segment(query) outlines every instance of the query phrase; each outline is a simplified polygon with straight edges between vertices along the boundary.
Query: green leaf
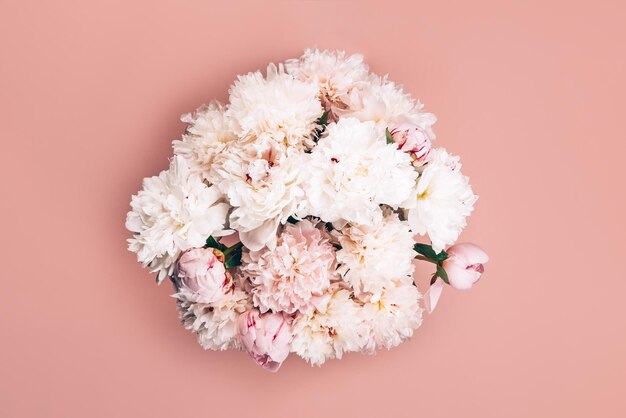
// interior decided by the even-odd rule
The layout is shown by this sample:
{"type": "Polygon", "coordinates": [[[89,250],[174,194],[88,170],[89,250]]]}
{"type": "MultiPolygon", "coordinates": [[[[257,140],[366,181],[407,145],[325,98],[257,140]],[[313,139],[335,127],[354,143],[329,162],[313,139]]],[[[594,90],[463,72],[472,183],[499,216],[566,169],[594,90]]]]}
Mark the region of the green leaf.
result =
{"type": "Polygon", "coordinates": [[[414,246],[414,250],[418,253],[426,257],[431,259],[435,259],[436,255],[437,255],[430,245],[420,243],[416,243],[414,246]]]}
{"type": "Polygon", "coordinates": [[[436,274],[437,276],[442,278],[446,284],[449,284],[448,276],[447,273],[443,267],[439,264],[437,266],[437,272],[436,274]]]}
{"type": "Polygon", "coordinates": [[[314,136],[314,140],[316,143],[324,132],[328,123],[328,120],[329,112],[325,110],[321,117],[317,119],[316,123],[318,127],[315,131],[314,136]]]}
{"type": "Polygon", "coordinates": [[[318,119],[317,124],[320,125],[324,126],[327,125],[328,121],[328,116],[329,112],[328,111],[324,111],[324,112],[320,118],[318,119]]]}
{"type": "Polygon", "coordinates": [[[228,258],[226,259],[224,264],[226,268],[232,268],[238,266],[242,264],[242,251],[240,250],[230,254],[228,258]]]}
{"type": "Polygon", "coordinates": [[[394,143],[393,138],[388,128],[387,127],[385,132],[386,138],[386,143],[389,144],[394,143]]]}
{"type": "Polygon", "coordinates": [[[433,249],[431,245],[424,244],[420,243],[416,243],[414,246],[414,250],[418,253],[432,260],[437,261],[443,261],[448,258],[448,254],[444,251],[439,252],[441,253],[436,253],[433,249]]]}
{"type": "Polygon", "coordinates": [[[223,252],[224,256],[224,264],[226,268],[230,268],[235,267],[241,265],[241,261],[242,255],[243,243],[239,242],[230,247],[226,248],[223,252]]]}
{"type": "Polygon", "coordinates": [[[228,257],[229,255],[230,254],[239,251],[239,252],[242,250],[243,246],[242,242],[239,242],[230,247],[226,248],[222,251],[225,257],[228,257]]]}
{"type": "Polygon", "coordinates": [[[419,260],[428,262],[436,264],[438,263],[438,261],[431,259],[427,257],[421,255],[417,255],[415,258],[419,260]]]}
{"type": "Polygon", "coordinates": [[[211,248],[215,248],[223,252],[225,250],[229,248],[224,245],[220,243],[212,236],[210,236],[207,240],[205,246],[206,247],[211,248]]]}
{"type": "Polygon", "coordinates": [[[448,253],[442,250],[441,252],[437,254],[437,256],[436,260],[440,262],[446,260],[448,257],[448,253]]]}

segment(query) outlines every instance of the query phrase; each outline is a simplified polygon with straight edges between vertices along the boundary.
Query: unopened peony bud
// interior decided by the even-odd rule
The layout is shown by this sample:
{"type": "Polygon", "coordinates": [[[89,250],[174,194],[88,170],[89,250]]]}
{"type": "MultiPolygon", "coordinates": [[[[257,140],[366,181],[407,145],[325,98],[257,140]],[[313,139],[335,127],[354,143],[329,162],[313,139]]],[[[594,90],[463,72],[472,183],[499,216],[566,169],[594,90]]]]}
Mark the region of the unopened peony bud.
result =
{"type": "Polygon", "coordinates": [[[447,274],[450,285],[458,289],[469,289],[478,281],[484,271],[484,265],[489,259],[487,253],[479,247],[470,243],[461,243],[452,246],[447,250],[448,258],[442,264],[447,274]]]}
{"type": "Polygon", "coordinates": [[[191,302],[202,303],[214,303],[231,290],[233,284],[231,275],[227,272],[223,262],[224,258],[221,251],[211,248],[193,248],[185,251],[180,257],[177,264],[177,274],[175,278],[175,282],[179,291],[176,297],[181,297],[191,302]]]}
{"type": "Polygon", "coordinates": [[[291,318],[285,314],[279,313],[268,313],[261,315],[257,309],[253,309],[240,315],[238,322],[238,333],[241,344],[251,357],[261,366],[273,372],[277,371],[290,352],[290,344],[292,336],[291,318]]]}

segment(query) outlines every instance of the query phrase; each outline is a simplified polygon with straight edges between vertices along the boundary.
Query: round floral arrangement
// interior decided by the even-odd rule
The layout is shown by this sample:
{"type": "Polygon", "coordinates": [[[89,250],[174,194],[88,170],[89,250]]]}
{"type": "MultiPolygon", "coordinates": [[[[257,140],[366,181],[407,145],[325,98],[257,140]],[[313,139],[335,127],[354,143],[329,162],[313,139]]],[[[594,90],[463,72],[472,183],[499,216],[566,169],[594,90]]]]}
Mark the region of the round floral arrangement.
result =
{"type": "Polygon", "coordinates": [[[370,73],[361,56],[329,51],[307,50],[302,57],[268,67],[265,76],[259,71],[239,76],[229,90],[229,104],[213,102],[181,117],[188,126],[181,140],[174,141],[169,169],[143,180],[143,189],[133,196],[125,227],[132,233],[128,246],[142,264],[157,274],[158,284],[168,276],[173,284],[182,325],[195,333],[202,348],[214,350],[243,349],[259,364],[275,372],[291,352],[316,365],[350,352],[372,353],[381,348],[389,349],[409,338],[422,322],[422,305],[432,312],[445,283],[462,290],[470,287],[479,279],[488,255],[472,243],[455,244],[477,199],[461,169],[459,158],[433,146],[435,117],[390,79],[370,73]],[[423,299],[414,282],[415,260],[433,263],[431,286],[423,299]],[[430,244],[415,242],[418,236],[428,237],[430,244]]]}

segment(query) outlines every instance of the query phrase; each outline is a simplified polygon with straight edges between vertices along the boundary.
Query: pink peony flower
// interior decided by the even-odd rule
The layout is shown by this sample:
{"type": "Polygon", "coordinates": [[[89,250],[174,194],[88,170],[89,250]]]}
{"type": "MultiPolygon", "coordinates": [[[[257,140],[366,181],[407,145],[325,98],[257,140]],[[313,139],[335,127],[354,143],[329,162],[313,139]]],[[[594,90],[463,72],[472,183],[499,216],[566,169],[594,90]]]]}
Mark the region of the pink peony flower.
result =
{"type": "Polygon", "coordinates": [[[472,287],[474,283],[478,281],[484,271],[484,263],[488,262],[489,258],[486,252],[476,245],[469,243],[460,243],[452,246],[447,250],[448,258],[444,261],[442,265],[447,274],[450,285],[458,289],[468,289],[472,287]]]}
{"type": "Polygon", "coordinates": [[[410,153],[413,158],[413,164],[418,167],[423,165],[430,160],[432,146],[431,141],[426,132],[416,125],[407,123],[402,123],[396,127],[390,132],[394,141],[397,145],[399,150],[408,153],[410,153]]]}
{"type": "Polygon", "coordinates": [[[290,344],[292,336],[292,332],[291,317],[281,313],[268,313],[261,315],[257,309],[253,309],[240,315],[238,322],[238,333],[241,344],[251,357],[261,366],[273,372],[277,371],[290,352],[290,344]]]}
{"type": "Polygon", "coordinates": [[[293,313],[297,311],[310,314],[323,302],[324,294],[335,274],[335,250],[329,240],[328,234],[309,220],[304,220],[294,224],[287,224],[278,238],[276,248],[272,250],[267,248],[257,251],[244,252],[241,274],[250,281],[254,304],[263,312],[267,311],[293,313]]]}
{"type": "Polygon", "coordinates": [[[185,251],[180,257],[177,263],[177,273],[175,277],[175,282],[179,292],[174,296],[196,303],[212,303],[217,301],[225,294],[232,290],[233,286],[232,276],[227,272],[223,263],[224,259],[223,254],[218,250],[211,248],[192,248],[185,251]]]}

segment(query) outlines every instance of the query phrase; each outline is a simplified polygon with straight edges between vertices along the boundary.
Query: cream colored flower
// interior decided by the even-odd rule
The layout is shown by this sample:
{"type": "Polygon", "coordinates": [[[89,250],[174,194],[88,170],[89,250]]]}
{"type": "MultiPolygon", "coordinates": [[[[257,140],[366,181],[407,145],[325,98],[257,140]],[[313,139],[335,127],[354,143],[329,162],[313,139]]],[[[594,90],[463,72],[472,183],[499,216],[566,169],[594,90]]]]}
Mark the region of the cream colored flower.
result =
{"type": "Polygon", "coordinates": [[[230,105],[225,115],[231,120],[231,130],[241,139],[253,139],[263,136],[268,136],[277,142],[287,147],[295,147],[299,149],[310,148],[314,146],[313,135],[317,126],[316,122],[323,112],[322,106],[317,98],[318,90],[316,85],[297,80],[292,76],[284,72],[282,65],[278,67],[271,63],[267,69],[267,78],[263,76],[259,71],[239,77],[230,90],[230,105]]]}
{"type": "Polygon", "coordinates": [[[297,316],[293,324],[293,337],[291,350],[313,365],[322,365],[326,360],[336,358],[341,359],[344,352],[359,351],[366,342],[368,329],[360,313],[359,306],[352,300],[350,291],[342,289],[336,291],[332,296],[324,312],[317,311],[311,315],[302,314],[297,316]]]}
{"type": "Polygon", "coordinates": [[[367,81],[368,73],[368,67],[364,64],[362,55],[357,54],[346,56],[345,51],[321,51],[317,49],[307,49],[301,58],[289,60],[285,63],[286,71],[298,79],[318,86],[319,92],[319,98],[325,110],[329,112],[329,121],[338,121],[338,112],[347,109],[350,93],[356,88],[367,81]]]}
{"type": "Polygon", "coordinates": [[[434,149],[432,160],[426,165],[411,196],[403,206],[408,208],[408,220],[414,232],[422,235],[427,234],[432,242],[433,249],[438,252],[443,250],[445,246],[455,242],[466,224],[466,217],[469,216],[477,199],[469,183],[469,179],[460,172],[461,165],[458,157],[449,155],[444,148],[434,149]]]}
{"type": "Polygon", "coordinates": [[[377,128],[374,122],[361,122],[353,118],[344,118],[335,123],[329,124],[326,132],[312,152],[306,167],[307,172],[306,197],[307,203],[306,214],[318,217],[327,222],[340,223],[351,222],[357,224],[371,225],[381,221],[382,216],[381,203],[396,207],[408,198],[414,185],[417,174],[411,164],[410,156],[398,150],[395,145],[386,143],[384,130],[377,128]]]}
{"type": "Polygon", "coordinates": [[[304,198],[303,180],[301,171],[304,165],[301,160],[305,157],[296,151],[286,155],[279,144],[268,137],[265,141],[248,144],[235,143],[228,147],[215,161],[212,167],[210,176],[211,182],[219,188],[233,208],[230,218],[230,227],[238,231],[242,242],[249,250],[256,251],[267,245],[272,249],[275,244],[277,230],[280,224],[284,224],[290,216],[297,212],[304,198]]]}
{"type": "Polygon", "coordinates": [[[240,288],[236,287],[217,301],[209,304],[199,303],[192,303],[184,299],[178,299],[179,316],[185,328],[197,334],[199,343],[204,349],[215,350],[225,350],[231,348],[241,348],[237,335],[237,321],[240,315],[252,307],[249,295],[240,288]]]}
{"type": "Polygon", "coordinates": [[[186,160],[181,156],[172,158],[170,168],[162,172],[157,176],[143,179],[143,188],[138,194],[132,197],[131,204],[132,209],[127,215],[126,228],[134,234],[128,241],[130,251],[137,253],[138,260],[145,266],[149,266],[152,272],[158,272],[158,282],[162,281],[166,275],[171,275],[176,259],[182,251],[192,247],[201,247],[210,235],[221,236],[232,232],[224,229],[229,206],[221,200],[221,192],[215,187],[208,187],[202,180],[199,174],[190,172],[186,160]]]}
{"type": "Polygon", "coordinates": [[[367,83],[361,84],[359,88],[352,90],[345,110],[340,112],[340,117],[354,117],[362,121],[373,121],[378,125],[391,131],[402,124],[410,123],[417,126],[425,132],[432,141],[435,137],[432,126],[436,121],[435,114],[423,112],[423,106],[419,101],[415,101],[411,96],[403,91],[402,87],[384,77],[371,74],[367,83]]]}
{"type": "Polygon", "coordinates": [[[414,267],[413,262],[416,254],[413,248],[415,242],[409,224],[399,219],[397,214],[391,211],[387,211],[386,215],[380,222],[370,226],[364,225],[350,225],[339,231],[332,231],[341,247],[337,252],[338,271],[346,282],[353,287],[355,294],[370,293],[378,295],[395,281],[411,284],[414,267]]]}
{"type": "Polygon", "coordinates": [[[181,156],[185,159],[192,172],[201,174],[204,179],[208,179],[209,169],[216,155],[223,151],[227,143],[233,141],[237,138],[229,129],[229,125],[228,120],[225,116],[226,107],[216,101],[212,101],[208,106],[202,106],[193,113],[189,113],[182,116],[181,120],[188,124],[186,131],[181,140],[173,141],[174,154],[181,156]]]}
{"type": "Polygon", "coordinates": [[[412,336],[413,332],[422,324],[422,310],[419,304],[421,296],[416,287],[411,283],[397,283],[384,290],[380,295],[364,300],[361,314],[369,329],[367,341],[364,347],[365,351],[373,352],[377,349],[382,348],[391,349],[412,336]]]}

